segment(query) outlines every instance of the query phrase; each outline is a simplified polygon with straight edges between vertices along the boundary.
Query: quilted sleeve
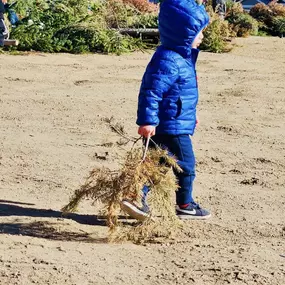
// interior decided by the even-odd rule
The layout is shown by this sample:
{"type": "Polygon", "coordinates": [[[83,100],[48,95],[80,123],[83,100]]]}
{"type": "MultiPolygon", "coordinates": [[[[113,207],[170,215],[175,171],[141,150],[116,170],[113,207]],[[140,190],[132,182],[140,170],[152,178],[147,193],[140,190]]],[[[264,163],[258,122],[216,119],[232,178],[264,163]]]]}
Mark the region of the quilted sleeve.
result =
{"type": "Polygon", "coordinates": [[[159,59],[154,57],[149,64],[143,77],[139,95],[137,117],[137,125],[141,126],[144,125],[150,125],[157,126],[159,123],[158,110],[159,112],[159,102],[163,99],[163,95],[168,91],[178,78],[179,74],[178,67],[174,61],[168,58],[161,58],[159,59]]]}

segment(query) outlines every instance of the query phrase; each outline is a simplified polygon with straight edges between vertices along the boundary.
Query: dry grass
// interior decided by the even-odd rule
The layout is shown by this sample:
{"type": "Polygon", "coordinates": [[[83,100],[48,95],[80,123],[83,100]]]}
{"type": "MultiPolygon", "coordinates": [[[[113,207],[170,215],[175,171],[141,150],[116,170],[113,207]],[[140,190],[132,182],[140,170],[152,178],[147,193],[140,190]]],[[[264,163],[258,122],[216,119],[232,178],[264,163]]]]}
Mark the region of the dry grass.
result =
{"type": "Polygon", "coordinates": [[[107,218],[107,223],[110,229],[110,240],[115,241],[130,240],[137,243],[152,241],[158,238],[169,238],[175,233],[180,224],[175,214],[173,199],[177,185],[175,177],[170,169],[174,168],[178,171],[182,171],[177,164],[175,158],[168,155],[167,151],[160,148],[149,149],[146,158],[142,162],[143,153],[143,149],[139,148],[135,148],[128,152],[124,162],[118,171],[113,171],[103,167],[92,170],[84,185],[80,189],[76,190],[68,205],[63,208],[64,212],[74,211],[82,199],[87,198],[91,198],[93,202],[101,202],[103,212],[107,218]],[[145,184],[151,188],[148,200],[151,210],[150,217],[141,223],[125,224],[119,222],[118,217],[121,211],[120,204],[123,199],[134,201],[139,204],[141,200],[142,189],[145,184]]]}

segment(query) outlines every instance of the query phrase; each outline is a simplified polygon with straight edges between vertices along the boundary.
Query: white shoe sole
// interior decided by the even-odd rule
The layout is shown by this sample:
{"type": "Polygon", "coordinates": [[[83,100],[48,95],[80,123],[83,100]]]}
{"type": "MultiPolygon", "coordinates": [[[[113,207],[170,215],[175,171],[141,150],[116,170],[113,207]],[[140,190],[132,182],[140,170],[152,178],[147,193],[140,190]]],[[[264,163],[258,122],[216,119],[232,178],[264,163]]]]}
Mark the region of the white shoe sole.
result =
{"type": "Polygon", "coordinates": [[[196,216],[188,214],[189,215],[181,214],[177,214],[177,217],[182,220],[206,220],[211,218],[211,214],[210,214],[206,216],[196,216]]]}
{"type": "Polygon", "coordinates": [[[142,221],[146,220],[149,216],[149,214],[144,212],[139,209],[132,203],[126,200],[123,200],[121,203],[121,209],[128,214],[128,215],[137,220],[142,221]]]}

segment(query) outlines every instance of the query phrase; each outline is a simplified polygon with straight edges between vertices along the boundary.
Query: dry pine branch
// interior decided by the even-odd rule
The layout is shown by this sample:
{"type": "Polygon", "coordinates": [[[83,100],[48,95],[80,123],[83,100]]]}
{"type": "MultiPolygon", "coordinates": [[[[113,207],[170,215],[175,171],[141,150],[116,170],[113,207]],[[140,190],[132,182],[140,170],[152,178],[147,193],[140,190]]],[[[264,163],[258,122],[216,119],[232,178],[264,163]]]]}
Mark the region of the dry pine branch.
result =
{"type": "Polygon", "coordinates": [[[63,212],[69,212],[74,211],[82,199],[86,198],[90,198],[95,202],[97,201],[102,203],[104,212],[107,218],[107,223],[110,229],[110,240],[131,240],[137,243],[151,240],[162,237],[169,237],[175,232],[179,225],[173,205],[173,199],[177,185],[176,180],[171,170],[173,168],[181,172],[181,168],[177,165],[175,158],[168,155],[167,151],[159,148],[149,150],[146,159],[142,162],[142,148],[135,148],[126,155],[125,161],[122,166],[117,172],[104,167],[92,170],[84,185],[80,189],[76,190],[68,205],[63,208],[63,212]],[[149,196],[149,203],[152,210],[150,216],[157,215],[155,219],[150,218],[141,223],[137,223],[130,225],[124,225],[119,222],[117,217],[120,212],[120,204],[123,199],[128,199],[139,203],[141,199],[141,191],[144,185],[150,186],[151,190],[149,196]]]}

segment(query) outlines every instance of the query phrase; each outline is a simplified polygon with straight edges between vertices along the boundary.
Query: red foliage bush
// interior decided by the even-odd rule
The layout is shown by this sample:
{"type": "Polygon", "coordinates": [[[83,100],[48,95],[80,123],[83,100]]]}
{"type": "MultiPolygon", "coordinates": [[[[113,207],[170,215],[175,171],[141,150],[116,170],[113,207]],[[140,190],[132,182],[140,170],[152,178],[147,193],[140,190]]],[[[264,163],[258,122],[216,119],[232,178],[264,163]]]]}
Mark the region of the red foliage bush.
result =
{"type": "Polygon", "coordinates": [[[250,11],[250,15],[259,21],[265,23],[266,25],[270,25],[272,21],[272,18],[277,16],[281,17],[285,17],[285,6],[281,4],[279,4],[275,1],[273,1],[266,5],[262,3],[259,3],[252,7],[250,11]]]}
{"type": "Polygon", "coordinates": [[[134,6],[135,8],[141,12],[146,13],[150,13],[159,11],[158,10],[158,5],[151,3],[147,0],[121,0],[126,4],[128,4],[134,6]]]}
{"type": "Polygon", "coordinates": [[[259,21],[259,27],[266,31],[267,32],[274,35],[280,35],[284,34],[283,29],[283,23],[285,23],[285,6],[281,4],[278,4],[277,1],[272,1],[267,5],[260,3],[251,8],[250,13],[250,15],[259,21]]]}
{"type": "Polygon", "coordinates": [[[281,4],[279,4],[275,1],[273,1],[268,4],[268,5],[272,12],[272,16],[274,17],[276,16],[285,17],[285,6],[281,4]]]}
{"type": "Polygon", "coordinates": [[[250,9],[250,15],[259,21],[262,22],[266,23],[270,17],[270,10],[269,6],[268,6],[263,3],[258,3],[250,9]]]}

